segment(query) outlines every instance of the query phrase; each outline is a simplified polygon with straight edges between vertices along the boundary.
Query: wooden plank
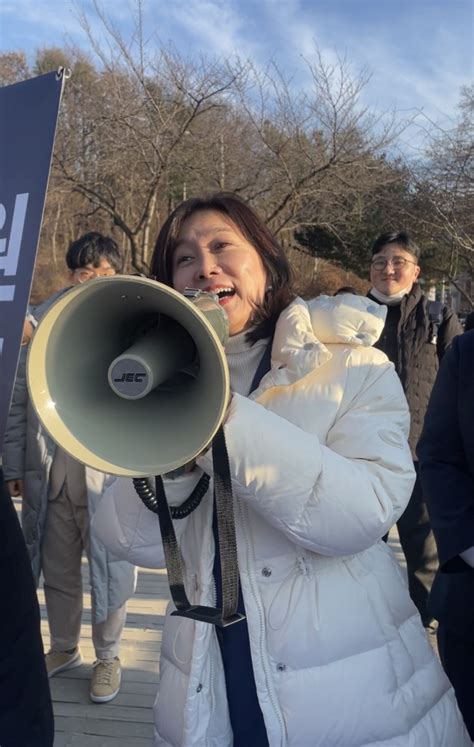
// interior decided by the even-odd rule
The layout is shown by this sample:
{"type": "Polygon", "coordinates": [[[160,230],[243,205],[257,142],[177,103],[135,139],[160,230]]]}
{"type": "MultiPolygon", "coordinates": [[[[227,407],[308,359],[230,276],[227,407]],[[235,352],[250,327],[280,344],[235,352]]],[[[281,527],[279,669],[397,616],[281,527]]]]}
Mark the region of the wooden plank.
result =
{"type": "MultiPolygon", "coordinates": [[[[151,709],[155,699],[157,686],[156,683],[151,684],[143,683],[130,683],[124,682],[119,693],[112,703],[117,706],[130,706],[141,708],[151,709]],[[134,692],[132,688],[137,688],[134,692]]],[[[58,686],[56,684],[52,685],[52,694],[56,704],[60,703],[81,704],[83,705],[90,704],[88,683],[85,679],[80,683],[76,680],[69,680],[63,679],[58,686]]]]}
{"type": "MultiPolygon", "coordinates": [[[[156,671],[147,671],[142,668],[129,668],[124,675],[123,682],[149,684],[154,684],[156,693],[159,677],[158,673],[159,667],[159,661],[156,664],[156,671]]],[[[51,688],[57,686],[52,683],[60,683],[63,679],[84,680],[89,681],[91,672],[90,665],[84,664],[81,667],[61,673],[51,679],[51,688]]]]}
{"type": "MultiPolygon", "coordinates": [[[[56,735],[55,740],[55,747],[110,747],[111,743],[110,738],[106,736],[101,736],[67,733],[63,732],[56,735]]],[[[145,738],[125,736],[127,737],[114,736],[113,745],[117,747],[150,747],[150,737],[145,738]]]]}
{"type": "Polygon", "coordinates": [[[88,703],[72,703],[56,702],[55,707],[55,713],[57,717],[84,718],[91,722],[99,721],[104,722],[125,722],[128,724],[138,723],[142,724],[153,724],[153,715],[151,709],[147,709],[139,708],[128,705],[122,705],[116,706],[114,701],[104,704],[96,704],[89,701],[88,703]]]}
{"type": "Polygon", "coordinates": [[[134,722],[105,720],[100,718],[94,719],[76,716],[58,716],[55,720],[57,733],[65,732],[83,735],[108,737],[111,738],[103,743],[109,747],[114,747],[116,743],[116,738],[135,737],[148,738],[150,747],[154,731],[152,724],[139,722],[134,722]]]}

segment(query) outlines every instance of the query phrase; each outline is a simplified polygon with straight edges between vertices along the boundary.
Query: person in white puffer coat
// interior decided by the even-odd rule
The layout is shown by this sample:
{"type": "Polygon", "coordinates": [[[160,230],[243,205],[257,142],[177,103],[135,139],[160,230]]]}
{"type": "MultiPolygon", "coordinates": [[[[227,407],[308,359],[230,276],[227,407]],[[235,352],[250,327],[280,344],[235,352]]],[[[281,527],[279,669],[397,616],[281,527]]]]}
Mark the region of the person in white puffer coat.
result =
{"type": "MultiPolygon", "coordinates": [[[[415,478],[408,442],[409,414],[398,376],[384,354],[371,347],[383,328],[385,310],[368,299],[350,295],[304,301],[289,292],[289,270],[283,251],[255,213],[235,196],[219,195],[210,198],[188,200],[175,210],[160,231],[152,264],[153,275],[180,291],[189,286],[217,293],[229,319],[230,335],[226,350],[233,392],[224,427],[232,480],[240,581],[245,621],[224,629],[231,637],[209,624],[169,615],[175,606],[170,603],[164,626],[160,668],[160,684],[155,707],[155,747],[433,747],[467,747],[471,745],[450,685],[428,641],[418,613],[409,596],[406,579],[391,551],[381,539],[399,518],[408,501],[415,478]],[[271,366],[259,382],[254,380],[260,359],[271,344],[271,366]]],[[[163,480],[169,505],[183,504],[205,471],[212,477],[210,487],[197,509],[174,524],[185,568],[185,585],[191,604],[215,605],[215,537],[213,522],[212,463],[207,452],[183,474],[163,480]]],[[[163,567],[164,559],[158,520],[139,500],[129,479],[117,478],[107,487],[94,517],[94,530],[115,555],[144,567],[163,567]]]]}

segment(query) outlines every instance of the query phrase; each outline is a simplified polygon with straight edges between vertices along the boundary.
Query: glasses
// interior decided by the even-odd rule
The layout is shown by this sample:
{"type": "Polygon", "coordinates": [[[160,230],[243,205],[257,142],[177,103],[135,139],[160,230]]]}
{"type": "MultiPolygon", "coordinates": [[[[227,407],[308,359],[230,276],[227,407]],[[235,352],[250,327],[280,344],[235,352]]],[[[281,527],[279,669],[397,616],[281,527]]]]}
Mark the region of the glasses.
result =
{"type": "Polygon", "coordinates": [[[416,261],[409,260],[404,257],[396,256],[390,259],[384,258],[377,258],[370,263],[374,270],[379,271],[384,271],[389,264],[393,267],[392,268],[396,270],[405,268],[408,263],[412,264],[417,265],[416,261]]]}
{"type": "Polygon", "coordinates": [[[111,267],[109,268],[94,268],[96,269],[79,268],[74,271],[79,283],[83,283],[95,278],[109,276],[114,276],[117,272],[111,267]]]}

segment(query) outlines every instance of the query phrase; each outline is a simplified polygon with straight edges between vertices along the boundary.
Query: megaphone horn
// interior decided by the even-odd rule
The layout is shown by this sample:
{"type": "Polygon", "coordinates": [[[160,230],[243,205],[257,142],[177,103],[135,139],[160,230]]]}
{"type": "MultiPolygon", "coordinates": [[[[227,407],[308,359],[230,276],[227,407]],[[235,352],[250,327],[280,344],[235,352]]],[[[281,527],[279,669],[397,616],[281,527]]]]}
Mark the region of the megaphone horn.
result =
{"type": "Polygon", "coordinates": [[[223,346],[228,335],[228,320],[215,295],[191,290],[184,295],[156,281],[141,277],[116,276],[96,279],[75,287],[61,296],[43,316],[31,342],[27,365],[28,382],[31,400],[40,420],[51,437],[71,456],[90,467],[110,474],[134,477],[167,473],[191,461],[210,444],[224,417],[229,395],[229,374],[223,346]]]}

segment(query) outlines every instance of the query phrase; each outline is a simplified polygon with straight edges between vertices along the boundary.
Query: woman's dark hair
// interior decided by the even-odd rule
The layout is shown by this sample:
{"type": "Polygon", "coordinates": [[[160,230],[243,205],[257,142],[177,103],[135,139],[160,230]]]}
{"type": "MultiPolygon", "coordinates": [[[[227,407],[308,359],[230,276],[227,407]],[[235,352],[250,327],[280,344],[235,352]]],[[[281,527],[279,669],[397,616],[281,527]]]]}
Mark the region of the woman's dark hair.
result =
{"type": "Polygon", "coordinates": [[[409,252],[418,260],[421,254],[421,250],[406,231],[400,231],[398,232],[389,232],[383,233],[377,237],[372,246],[371,253],[373,256],[379,253],[385,245],[393,243],[398,245],[403,249],[409,252]]]}
{"type": "Polygon", "coordinates": [[[358,291],[352,286],[344,286],[337,289],[333,295],[335,296],[343,294],[348,294],[359,295],[358,291]]]}
{"type": "Polygon", "coordinates": [[[183,223],[192,215],[201,211],[216,211],[228,217],[244,237],[257,251],[267,272],[267,288],[264,300],[256,308],[252,319],[255,326],[249,334],[248,339],[252,341],[266,337],[272,334],[279,315],[295,297],[291,287],[291,269],[284,251],[270,231],[256,213],[241,199],[234,194],[218,193],[208,197],[190,199],[180,204],[170,215],[159,232],[151,263],[151,275],[164,284],[172,286],[172,259],[183,223]]]}
{"type": "Polygon", "coordinates": [[[87,264],[98,268],[102,259],[106,259],[117,273],[121,273],[123,266],[123,258],[119,248],[115,240],[98,232],[90,232],[85,234],[70,244],[66,254],[66,264],[71,271],[84,268],[87,264]]]}

